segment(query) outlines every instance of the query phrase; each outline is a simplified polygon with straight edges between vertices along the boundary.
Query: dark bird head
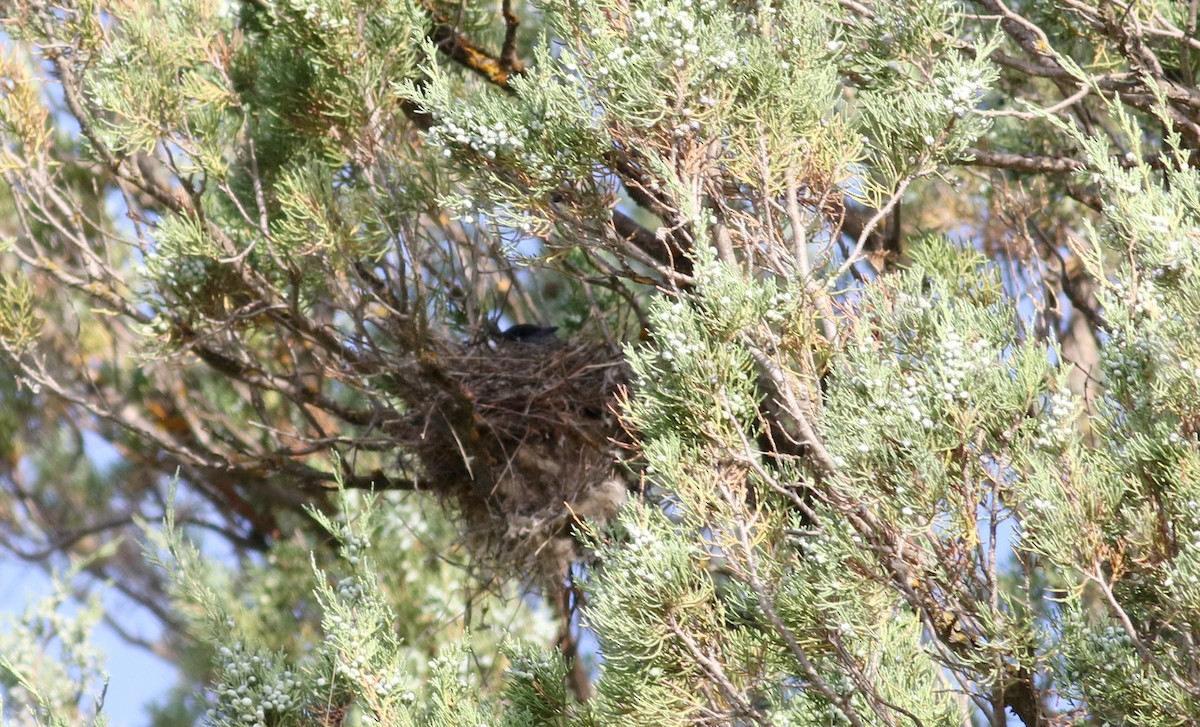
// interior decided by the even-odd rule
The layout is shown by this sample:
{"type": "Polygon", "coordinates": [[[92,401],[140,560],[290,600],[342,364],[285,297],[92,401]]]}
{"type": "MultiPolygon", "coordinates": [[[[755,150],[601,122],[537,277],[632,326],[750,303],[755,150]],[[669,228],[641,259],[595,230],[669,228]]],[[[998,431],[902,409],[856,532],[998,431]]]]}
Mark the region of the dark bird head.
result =
{"type": "Polygon", "coordinates": [[[538,326],[531,324],[515,324],[499,334],[498,339],[505,341],[526,343],[552,341],[557,327],[538,326]]]}

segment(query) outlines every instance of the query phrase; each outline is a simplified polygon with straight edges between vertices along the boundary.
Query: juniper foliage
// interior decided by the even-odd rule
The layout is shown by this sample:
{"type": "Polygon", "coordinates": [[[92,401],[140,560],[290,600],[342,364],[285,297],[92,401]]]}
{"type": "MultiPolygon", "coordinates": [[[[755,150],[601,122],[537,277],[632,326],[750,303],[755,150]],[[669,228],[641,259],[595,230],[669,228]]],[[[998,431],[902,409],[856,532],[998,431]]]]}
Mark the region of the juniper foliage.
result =
{"type": "Polygon", "coordinates": [[[483,2],[315,0],[23,0],[5,5],[0,78],[0,402],[0,545],[64,573],[52,597],[3,633],[0,719],[18,724],[103,723],[99,657],[87,644],[102,602],[63,616],[64,595],[109,584],[129,606],[106,614],[119,631],[152,619],[164,632],[151,646],[181,668],[181,688],[152,714],[155,724],[270,725],[1110,724],[1176,725],[1200,720],[1200,197],[1197,3],[957,0],[727,0],[483,2]],[[552,398],[603,370],[625,378],[612,412],[552,398]],[[625,359],[553,370],[571,344],[625,359]],[[559,326],[539,342],[504,341],[498,332],[512,323],[559,326]],[[499,382],[529,396],[521,407],[495,394],[499,382]],[[599,461],[597,476],[550,485],[599,461]],[[531,482],[545,489],[536,513],[527,507],[531,482]]]}

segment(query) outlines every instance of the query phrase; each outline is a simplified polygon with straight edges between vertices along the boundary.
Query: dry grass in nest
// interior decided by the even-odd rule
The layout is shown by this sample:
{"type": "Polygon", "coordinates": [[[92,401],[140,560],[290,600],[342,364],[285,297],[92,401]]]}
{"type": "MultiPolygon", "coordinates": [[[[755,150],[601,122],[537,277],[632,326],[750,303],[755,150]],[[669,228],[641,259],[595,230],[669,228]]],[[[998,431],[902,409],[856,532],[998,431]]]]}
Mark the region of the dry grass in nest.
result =
{"type": "Polygon", "coordinates": [[[619,352],[603,344],[577,343],[551,337],[535,341],[502,341],[447,349],[438,357],[446,391],[424,405],[410,419],[411,436],[405,437],[419,464],[421,489],[436,491],[453,502],[461,513],[467,545],[499,574],[533,574],[556,579],[577,556],[569,530],[578,519],[608,520],[625,499],[626,485],[617,456],[621,431],[615,412],[618,391],[628,378],[628,370],[619,352]]]}

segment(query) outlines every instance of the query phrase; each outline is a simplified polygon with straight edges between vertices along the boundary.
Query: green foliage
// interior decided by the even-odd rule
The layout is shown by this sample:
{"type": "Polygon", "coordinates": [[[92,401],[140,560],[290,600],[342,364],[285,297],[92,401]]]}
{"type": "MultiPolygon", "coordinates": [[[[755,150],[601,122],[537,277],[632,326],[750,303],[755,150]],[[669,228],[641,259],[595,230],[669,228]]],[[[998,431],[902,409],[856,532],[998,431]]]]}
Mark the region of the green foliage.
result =
{"type": "Polygon", "coordinates": [[[91,642],[92,634],[105,612],[99,593],[95,594],[85,603],[72,605],[69,582],[78,575],[78,567],[53,578],[50,593],[36,602],[30,603],[19,617],[7,617],[0,625],[0,721],[7,725],[48,725],[52,727],[87,724],[97,727],[108,724],[107,718],[100,714],[108,682],[103,673],[104,656],[91,642]]]}
{"type": "Polygon", "coordinates": [[[187,172],[202,172],[222,162],[221,147],[231,142],[232,130],[221,117],[229,99],[217,69],[206,61],[214,46],[208,30],[223,31],[223,20],[216,12],[217,4],[208,2],[131,4],[121,12],[120,34],[98,50],[97,73],[88,77],[95,80],[88,90],[95,103],[114,114],[98,128],[104,143],[116,153],[152,152],[158,144],[172,145],[187,172]],[[163,134],[164,129],[186,128],[189,136],[163,134]]]}
{"type": "Polygon", "coordinates": [[[67,582],[110,578],[168,622],[183,685],[157,717],[219,725],[958,725],[975,723],[1188,724],[1200,719],[1196,645],[1200,603],[1200,191],[1196,20],[1167,0],[1118,7],[1043,1],[702,0],[451,3],[434,0],[84,0],[53,5],[33,0],[5,8],[6,49],[0,61],[0,485],[0,542],[17,552],[60,552],[81,565],[0,636],[1,717],[19,724],[103,723],[88,706],[102,667],[87,638],[102,613],[97,599],[66,615],[67,582]],[[560,394],[590,377],[605,379],[596,406],[560,394]],[[514,322],[559,327],[534,343],[499,332],[514,322]],[[530,546],[519,568],[488,533],[530,546]],[[127,546],[133,523],[146,555],[127,546]]]}
{"type": "Polygon", "coordinates": [[[961,33],[953,2],[929,3],[891,3],[870,22],[861,22],[851,26],[851,38],[870,49],[867,53],[857,53],[853,63],[866,78],[866,86],[857,99],[857,120],[863,132],[871,138],[871,147],[879,152],[871,161],[878,186],[871,196],[878,206],[880,194],[888,193],[901,180],[934,172],[946,160],[959,158],[989,127],[989,120],[974,113],[975,106],[996,79],[994,67],[984,59],[991,49],[986,44],[973,62],[945,53],[946,44],[961,33]]]}
{"type": "MultiPolygon", "coordinates": [[[[434,540],[454,534],[435,514],[415,519],[418,509],[392,506],[385,511],[377,499],[344,496],[345,511],[335,518],[317,514],[317,520],[338,546],[332,559],[317,550],[305,568],[305,554],[285,545],[277,548],[267,563],[246,566],[238,575],[202,556],[169,514],[164,531],[147,531],[158,550],[157,560],[171,575],[178,611],[191,619],[187,632],[211,653],[212,673],[208,678],[206,723],[216,725],[270,724],[281,725],[325,724],[346,714],[370,722],[399,725],[478,724],[495,707],[463,679],[467,660],[485,674],[500,667],[515,670],[527,681],[510,684],[513,703],[537,712],[527,692],[542,668],[559,677],[564,667],[540,663],[528,647],[497,647],[500,641],[535,638],[545,632],[539,615],[515,606],[502,591],[477,596],[486,614],[469,640],[460,630],[459,643],[447,633],[446,612],[456,610],[464,572],[441,552],[425,550],[434,540]],[[224,593],[246,594],[231,601],[224,593]]],[[[538,724],[529,715],[511,724],[538,724]]]]}
{"type": "Polygon", "coordinates": [[[11,280],[6,276],[0,273],[0,339],[5,347],[20,352],[31,346],[38,336],[40,324],[33,300],[33,291],[19,280],[11,280]]]}

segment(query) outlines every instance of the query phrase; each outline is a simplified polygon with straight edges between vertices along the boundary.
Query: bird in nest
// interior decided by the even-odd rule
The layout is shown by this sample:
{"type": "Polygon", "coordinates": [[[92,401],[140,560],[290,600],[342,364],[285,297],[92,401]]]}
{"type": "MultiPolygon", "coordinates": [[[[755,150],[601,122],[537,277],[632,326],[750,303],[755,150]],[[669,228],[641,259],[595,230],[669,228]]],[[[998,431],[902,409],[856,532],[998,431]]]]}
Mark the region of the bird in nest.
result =
{"type": "Polygon", "coordinates": [[[497,337],[500,341],[518,343],[545,343],[556,340],[555,334],[557,326],[542,326],[521,323],[513,325],[500,332],[497,337]]]}

